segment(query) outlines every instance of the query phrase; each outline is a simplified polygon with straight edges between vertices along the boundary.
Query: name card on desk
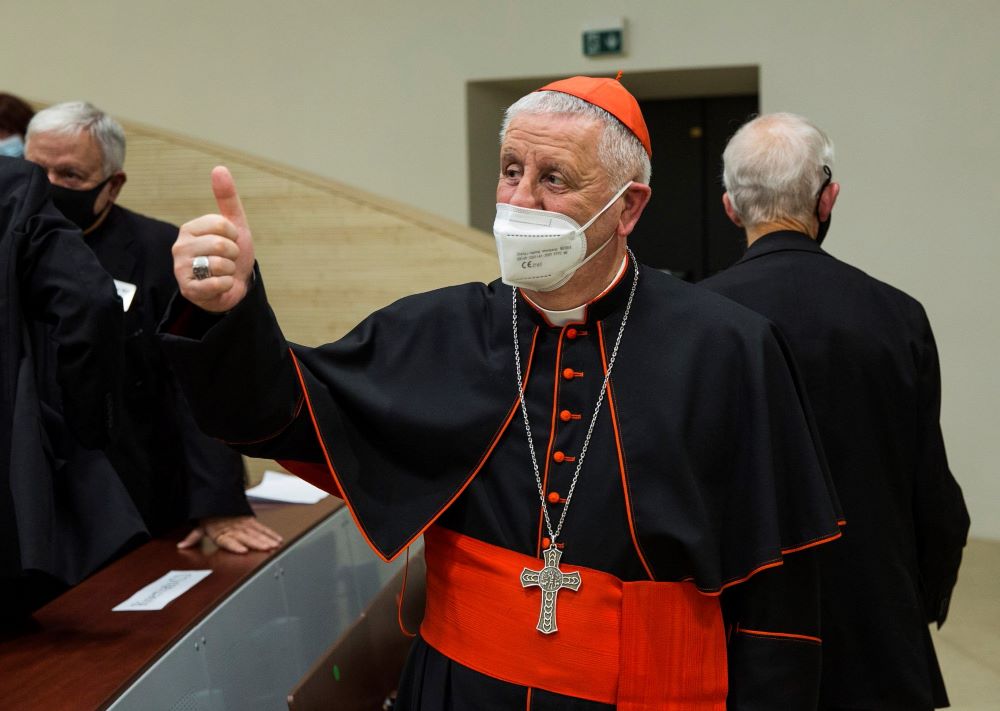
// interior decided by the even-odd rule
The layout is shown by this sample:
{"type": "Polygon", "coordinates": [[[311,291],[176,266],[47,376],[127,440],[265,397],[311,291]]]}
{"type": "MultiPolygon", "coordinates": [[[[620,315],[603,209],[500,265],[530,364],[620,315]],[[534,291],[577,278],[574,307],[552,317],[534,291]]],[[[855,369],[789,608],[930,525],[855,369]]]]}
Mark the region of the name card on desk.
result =
{"type": "Polygon", "coordinates": [[[159,579],[146,586],[112,609],[112,611],[147,611],[163,609],[167,604],[187,591],[210,574],[212,570],[184,570],[180,571],[170,571],[159,579]]]}

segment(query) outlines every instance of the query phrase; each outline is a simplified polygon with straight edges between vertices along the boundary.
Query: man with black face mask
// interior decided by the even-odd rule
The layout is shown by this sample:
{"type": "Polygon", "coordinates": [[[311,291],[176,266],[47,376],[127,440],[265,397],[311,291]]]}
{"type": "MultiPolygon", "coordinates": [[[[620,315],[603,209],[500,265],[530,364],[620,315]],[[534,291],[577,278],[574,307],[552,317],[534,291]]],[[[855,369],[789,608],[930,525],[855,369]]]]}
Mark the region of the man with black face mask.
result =
{"type": "Polygon", "coordinates": [[[179,546],[192,547],[206,534],[222,548],[239,554],[251,549],[268,550],[278,545],[281,537],[254,518],[244,495],[244,471],[240,455],[199,432],[154,339],[156,325],[176,287],[172,274],[171,246],[177,234],[177,227],[132,212],[115,204],[127,177],[123,169],[126,136],[118,122],[85,101],[59,104],[37,113],[27,128],[25,157],[41,166],[48,173],[54,205],[83,231],[85,241],[114,280],[125,310],[125,359],[122,377],[124,404],[120,436],[106,451],[154,536],[189,520],[197,525],[179,546]]]}
{"type": "Polygon", "coordinates": [[[934,339],[923,306],[907,295],[830,256],[820,246],[841,186],[832,180],[833,145],[825,134],[806,119],[792,114],[771,114],[755,118],[734,134],[724,153],[725,211],[732,221],[746,230],[748,246],[745,256],[731,268],[700,283],[771,319],[784,334],[800,369],[847,523],[841,545],[821,548],[823,663],[820,709],[892,709],[922,711],[949,705],[927,625],[944,622],[970,522],[960,489],[948,468],[939,420],[940,374],[934,339]]]}

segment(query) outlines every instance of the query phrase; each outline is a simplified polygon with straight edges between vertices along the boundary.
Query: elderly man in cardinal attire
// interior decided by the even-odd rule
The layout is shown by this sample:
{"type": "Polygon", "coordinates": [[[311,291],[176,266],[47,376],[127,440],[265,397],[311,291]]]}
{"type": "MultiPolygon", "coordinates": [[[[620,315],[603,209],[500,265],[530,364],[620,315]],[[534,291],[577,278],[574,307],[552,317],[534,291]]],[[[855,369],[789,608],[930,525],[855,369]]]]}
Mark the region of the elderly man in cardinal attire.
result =
{"type": "Polygon", "coordinates": [[[524,96],[507,110],[502,130],[495,232],[501,278],[489,284],[471,283],[407,297],[371,315],[338,342],[316,348],[287,344],[267,304],[263,266],[255,265],[251,234],[232,177],[223,167],[212,172],[219,213],[185,223],[174,247],[174,270],[181,290],[161,326],[162,339],[202,427],[253,456],[276,457],[302,476],[343,497],[361,533],[381,557],[392,560],[423,534],[426,546],[428,605],[401,681],[397,709],[809,709],[816,705],[822,646],[815,561],[810,548],[840,537],[839,511],[780,338],[771,323],[741,306],[637,263],[626,242],[650,196],[649,135],[637,102],[617,79],[573,77],[524,96]]]}

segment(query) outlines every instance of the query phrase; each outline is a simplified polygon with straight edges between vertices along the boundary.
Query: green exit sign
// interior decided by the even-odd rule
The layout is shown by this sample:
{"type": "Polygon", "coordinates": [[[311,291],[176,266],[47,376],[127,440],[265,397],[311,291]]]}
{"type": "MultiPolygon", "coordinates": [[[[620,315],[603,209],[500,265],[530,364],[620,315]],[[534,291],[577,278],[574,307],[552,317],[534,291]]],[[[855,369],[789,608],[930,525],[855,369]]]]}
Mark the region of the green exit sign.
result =
{"type": "Polygon", "coordinates": [[[620,27],[615,29],[587,30],[583,31],[583,52],[585,56],[594,56],[622,54],[624,50],[623,41],[623,31],[620,27]]]}

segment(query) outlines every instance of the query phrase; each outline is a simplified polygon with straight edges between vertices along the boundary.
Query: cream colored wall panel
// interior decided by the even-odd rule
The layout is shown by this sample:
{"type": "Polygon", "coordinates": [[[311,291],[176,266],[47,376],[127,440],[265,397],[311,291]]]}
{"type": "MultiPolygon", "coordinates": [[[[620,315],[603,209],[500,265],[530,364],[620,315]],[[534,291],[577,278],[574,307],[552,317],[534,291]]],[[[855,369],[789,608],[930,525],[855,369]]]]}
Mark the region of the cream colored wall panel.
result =
{"type": "MultiPolygon", "coordinates": [[[[321,178],[228,150],[141,126],[127,125],[128,149],[126,168],[129,178],[121,198],[122,204],[139,212],[178,224],[215,209],[208,177],[213,166],[225,163],[234,174],[254,236],[255,249],[272,306],[288,339],[302,343],[316,345],[335,340],[376,309],[408,294],[464,281],[489,281],[496,277],[497,264],[491,236],[321,178]]],[[[274,462],[248,461],[252,481],[257,480],[265,467],[276,468],[274,462]]]]}

